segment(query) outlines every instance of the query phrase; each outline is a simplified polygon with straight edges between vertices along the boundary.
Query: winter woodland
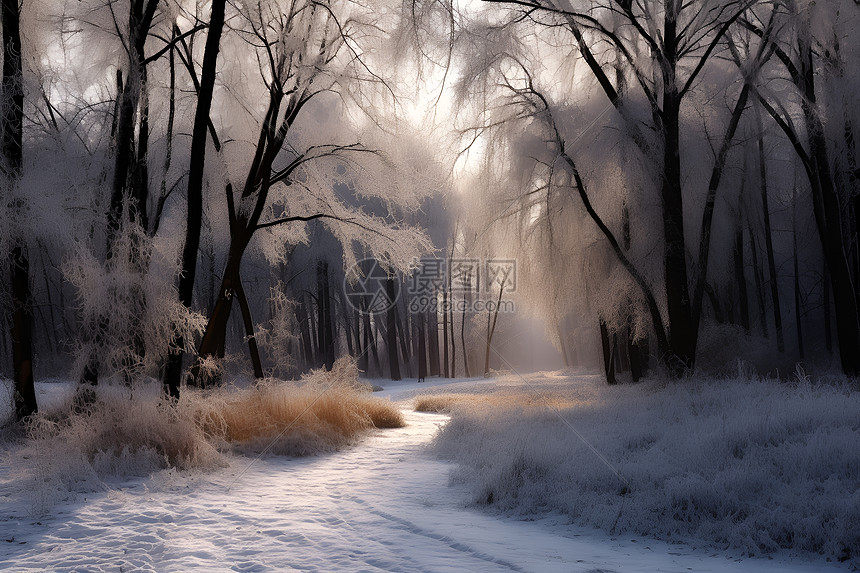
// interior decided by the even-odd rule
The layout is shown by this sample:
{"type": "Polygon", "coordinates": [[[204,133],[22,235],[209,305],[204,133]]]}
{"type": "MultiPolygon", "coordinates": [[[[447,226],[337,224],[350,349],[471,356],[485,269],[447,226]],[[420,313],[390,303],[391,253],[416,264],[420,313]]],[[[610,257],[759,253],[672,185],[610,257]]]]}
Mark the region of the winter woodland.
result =
{"type": "Polygon", "coordinates": [[[2,0],[2,90],[0,90],[0,378],[9,382],[4,457],[32,442],[70,439],[76,428],[150,423],[119,408],[124,395],[140,396],[151,406],[152,421],[174,410],[170,443],[92,441],[80,454],[89,464],[110,449],[153,448],[160,461],[152,467],[217,468],[227,442],[270,454],[265,436],[238,423],[271,407],[280,438],[293,425],[273,404],[316,404],[326,383],[338,386],[337,415],[365,420],[333,433],[310,426],[277,451],[294,456],[352,445],[352,433],[410,423],[363,392],[405,379],[442,383],[443,379],[517,377],[522,370],[561,370],[567,385],[544,377],[546,404],[561,419],[559,412],[580,412],[587,436],[576,434],[585,466],[554,465],[567,456],[565,446],[534,437],[536,450],[524,449],[517,436],[538,435],[552,417],[536,413],[517,398],[484,400],[485,386],[456,388],[440,405],[428,407],[453,416],[433,447],[437,454],[460,464],[457,478],[475,484],[473,502],[532,517],[546,506],[582,524],[675,540],[688,536],[750,554],[791,549],[858,565],[857,380],[860,375],[860,6],[856,0],[2,0]],[[730,462],[788,468],[799,454],[795,477],[786,478],[785,492],[834,485],[828,495],[796,504],[774,496],[748,499],[774,475],[697,462],[696,447],[709,447],[730,462]],[[763,408],[773,407],[779,430],[752,422],[757,414],[719,390],[722,381],[763,408]],[[711,503],[690,481],[668,487],[678,475],[702,475],[734,492],[711,503]],[[69,390],[64,408],[45,408],[39,384],[60,380],[69,390]],[[748,432],[711,442],[720,419],[748,432]],[[613,520],[614,499],[632,494],[630,513],[613,520]],[[564,492],[529,488],[529,483],[564,484],[564,492]],[[660,514],[667,499],[695,500],[660,514]],[[767,505],[786,503],[783,517],[767,514],[767,505]],[[497,440],[498,448],[482,452],[477,444],[497,440]],[[808,462],[823,450],[830,465],[808,462]],[[816,515],[801,528],[796,515],[816,515]]]}

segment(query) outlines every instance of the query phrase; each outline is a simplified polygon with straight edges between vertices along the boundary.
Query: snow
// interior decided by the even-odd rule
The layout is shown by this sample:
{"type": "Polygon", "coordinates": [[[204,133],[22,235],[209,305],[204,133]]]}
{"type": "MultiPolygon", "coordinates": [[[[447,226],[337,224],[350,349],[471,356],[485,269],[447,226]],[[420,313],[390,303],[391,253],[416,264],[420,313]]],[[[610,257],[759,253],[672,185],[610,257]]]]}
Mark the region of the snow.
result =
{"type": "MultiPolygon", "coordinates": [[[[559,515],[525,522],[487,513],[470,506],[468,487],[449,480],[454,465],[436,458],[427,447],[447,416],[411,412],[410,398],[434,385],[409,380],[398,383],[377,381],[386,388],[381,394],[401,404],[408,423],[405,428],[378,430],[355,445],[338,452],[306,458],[228,456],[228,466],[211,472],[160,471],[146,478],[112,478],[103,491],[78,493],[56,504],[46,515],[33,515],[11,467],[0,468],[0,568],[21,571],[425,571],[484,571],[597,572],[676,571],[776,573],[846,569],[835,564],[796,560],[777,554],[775,560],[757,559],[736,560],[722,554],[636,537],[610,537],[599,531],[570,525],[559,515]]],[[[59,385],[40,385],[40,397],[59,392],[59,385]]]]}

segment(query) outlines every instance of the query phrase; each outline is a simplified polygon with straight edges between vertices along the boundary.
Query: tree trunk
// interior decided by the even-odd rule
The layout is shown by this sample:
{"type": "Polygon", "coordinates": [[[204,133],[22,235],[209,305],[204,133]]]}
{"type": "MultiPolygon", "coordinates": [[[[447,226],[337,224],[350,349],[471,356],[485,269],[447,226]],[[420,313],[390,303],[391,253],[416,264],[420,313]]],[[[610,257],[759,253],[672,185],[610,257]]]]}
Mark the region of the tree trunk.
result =
{"type": "Polygon", "coordinates": [[[630,359],[630,369],[632,381],[637,383],[645,375],[647,368],[647,362],[643,360],[642,345],[638,342],[634,341],[632,335],[627,337],[628,345],[628,352],[630,359]]]}
{"type": "Polygon", "coordinates": [[[318,345],[320,352],[320,356],[322,363],[327,370],[331,370],[334,363],[334,342],[333,323],[331,311],[329,278],[328,273],[328,263],[325,261],[319,261],[317,267],[318,293],[318,345]]]}
{"type": "Polygon", "coordinates": [[[733,255],[735,278],[738,290],[740,323],[746,332],[750,333],[750,320],[747,287],[745,273],[743,229],[742,218],[740,218],[736,228],[733,255]]]}
{"type": "MultiPolygon", "coordinates": [[[[300,304],[297,305],[295,311],[296,317],[299,327],[301,340],[302,354],[304,362],[301,369],[303,370],[311,367],[313,363],[313,350],[309,325],[309,318],[306,303],[306,297],[303,296],[300,304]]],[[[365,368],[366,371],[366,363],[365,368]]]]}
{"type": "Polygon", "coordinates": [[[767,319],[764,285],[763,271],[759,263],[758,251],[758,247],[752,227],[749,227],[750,231],[750,240],[756,296],[759,310],[759,321],[763,336],[768,338],[769,334],[767,319]]]}
{"type": "Polygon", "coordinates": [[[218,382],[217,378],[211,371],[201,371],[202,360],[214,358],[220,361],[225,355],[227,326],[237,288],[241,288],[240,281],[240,272],[241,260],[251,238],[249,233],[238,232],[232,237],[226,266],[215,303],[198,349],[198,355],[197,362],[192,369],[187,384],[204,388],[218,382]]]}
{"type": "Polygon", "coordinates": [[[17,244],[12,250],[12,276],[11,280],[12,288],[13,307],[10,334],[12,346],[14,381],[14,403],[16,419],[21,421],[38,411],[34,385],[32,343],[33,324],[32,299],[30,284],[29,260],[22,244],[17,244]]]}
{"type": "Polygon", "coordinates": [[[563,331],[560,322],[556,322],[556,334],[558,338],[559,342],[559,346],[562,356],[564,364],[566,368],[571,368],[572,364],[568,353],[567,346],[565,343],[565,339],[563,331]]]}
{"type": "Polygon", "coordinates": [[[831,355],[833,350],[832,331],[831,309],[830,292],[830,279],[826,259],[823,258],[822,284],[823,296],[823,310],[824,316],[825,344],[827,352],[831,355]]]}
{"type": "Polygon", "coordinates": [[[468,349],[467,349],[465,333],[466,319],[467,298],[470,294],[471,284],[471,278],[469,275],[465,288],[463,299],[463,309],[461,319],[461,327],[460,331],[461,345],[463,355],[464,373],[467,378],[471,377],[468,359],[468,349]]]}
{"type": "Polygon", "coordinates": [[[668,86],[663,100],[664,136],[664,159],[661,198],[664,240],[664,281],[667,300],[668,321],[669,325],[667,367],[676,376],[693,367],[697,337],[693,323],[689,292],[683,212],[683,198],[681,182],[679,131],[680,103],[676,88],[668,86]]]}
{"type": "MultiPolygon", "coordinates": [[[[397,341],[397,322],[396,305],[392,305],[386,310],[386,344],[389,360],[389,372],[391,380],[401,380],[400,365],[399,365],[397,341]]],[[[386,291],[390,302],[395,300],[395,290],[393,278],[389,276],[386,280],[386,291]]]]}
{"type": "Polygon", "coordinates": [[[797,247],[797,227],[796,204],[796,186],[795,186],[792,199],[792,235],[793,257],[794,285],[794,303],[797,333],[798,352],[801,360],[804,358],[804,348],[802,330],[802,321],[800,293],[799,265],[797,247]]]}
{"type": "Polygon", "coordinates": [[[429,351],[429,366],[428,370],[430,376],[440,376],[440,359],[438,333],[438,318],[436,306],[431,304],[431,308],[428,313],[427,332],[429,351]]]}
{"type": "Polygon", "coordinates": [[[240,279],[236,282],[235,295],[239,303],[242,316],[245,333],[249,347],[249,352],[252,363],[252,368],[254,372],[255,378],[260,379],[264,377],[259,351],[255,336],[253,322],[248,302],[240,279]]]}
{"type": "MultiPolygon", "coordinates": [[[[179,299],[187,309],[191,309],[202,225],[203,209],[203,180],[208,127],[216,73],[217,58],[220,47],[220,40],[224,23],[226,0],[212,0],[211,15],[203,59],[201,79],[193,128],[190,155],[190,165],[188,178],[186,232],[182,255],[181,272],[179,282],[179,299]]],[[[182,366],[182,347],[185,342],[179,339],[174,341],[174,351],[170,353],[165,371],[164,382],[165,391],[174,398],[178,398],[182,366]]]]}
{"type": "Polygon", "coordinates": [[[599,325],[604,371],[606,379],[608,385],[615,385],[617,382],[615,375],[615,349],[614,340],[610,340],[609,332],[605,321],[601,318],[599,321],[599,325]]]}
{"type": "Polygon", "coordinates": [[[417,327],[418,331],[417,335],[418,343],[418,380],[423,381],[427,375],[427,352],[426,335],[425,314],[421,312],[417,314],[417,327]]]}
{"type": "MultiPolygon", "coordinates": [[[[22,238],[13,237],[10,255],[11,271],[12,310],[10,332],[12,350],[14,385],[14,407],[16,419],[20,421],[37,412],[37,404],[34,386],[32,341],[33,335],[33,319],[29,256],[22,238]]],[[[22,48],[20,32],[20,16],[18,0],[3,0],[2,9],[3,64],[2,77],[2,99],[3,122],[0,143],[8,187],[14,186],[20,177],[23,160],[23,108],[24,96],[22,78],[22,48]]]]}
{"type": "Polygon", "coordinates": [[[368,367],[368,357],[369,347],[365,345],[367,337],[364,337],[364,343],[362,340],[362,317],[358,309],[354,309],[354,322],[355,326],[354,333],[356,349],[358,360],[358,366],[361,372],[367,373],[368,367]]]}
{"type": "Polygon", "coordinates": [[[411,378],[411,361],[409,339],[409,335],[410,329],[408,325],[408,316],[400,314],[400,309],[395,305],[394,307],[401,357],[407,373],[407,377],[411,378]]]}
{"type": "Polygon", "coordinates": [[[778,348],[779,352],[784,352],[784,338],[782,325],[778,281],[776,269],[769,210],[766,162],[764,152],[763,137],[758,137],[759,179],[763,212],[764,230],[764,235],[770,281],[771,296],[773,303],[773,311],[778,348]]]}
{"type": "Polygon", "coordinates": [[[443,287],[443,302],[441,315],[443,323],[443,374],[445,378],[450,378],[449,348],[448,301],[448,291],[446,287],[443,287]]]}
{"type": "Polygon", "coordinates": [[[486,339],[484,374],[485,377],[489,375],[490,354],[492,349],[492,341],[497,324],[499,310],[503,296],[506,278],[504,278],[499,286],[499,294],[495,308],[492,312],[488,312],[488,331],[486,339]]]}

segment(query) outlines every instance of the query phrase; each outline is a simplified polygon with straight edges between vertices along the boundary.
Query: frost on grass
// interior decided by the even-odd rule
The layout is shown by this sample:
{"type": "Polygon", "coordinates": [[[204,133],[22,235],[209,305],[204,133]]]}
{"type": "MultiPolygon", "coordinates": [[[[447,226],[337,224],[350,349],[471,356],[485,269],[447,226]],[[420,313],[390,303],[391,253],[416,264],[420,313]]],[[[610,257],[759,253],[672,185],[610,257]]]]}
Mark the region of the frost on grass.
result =
{"type": "Polygon", "coordinates": [[[404,422],[400,411],[391,403],[371,396],[370,387],[358,382],[356,364],[348,359],[339,359],[330,373],[323,370],[312,371],[297,384],[286,384],[276,381],[266,381],[244,392],[221,392],[210,395],[206,401],[200,403],[196,416],[208,435],[246,451],[263,452],[291,455],[306,455],[337,449],[370,428],[390,428],[403,426],[404,422]]]}
{"type": "Polygon", "coordinates": [[[107,477],[146,476],[162,470],[207,470],[226,465],[225,454],[230,451],[298,455],[310,455],[334,450],[351,443],[371,428],[401,427],[404,423],[401,413],[390,401],[377,399],[357,379],[357,370],[350,360],[337,361],[332,372],[314,371],[297,382],[267,380],[247,390],[229,387],[203,392],[185,388],[177,404],[162,397],[160,384],[154,383],[131,386],[100,386],[95,389],[97,400],[87,407],[76,404],[71,397],[35,416],[23,430],[7,430],[0,438],[0,454],[3,464],[10,469],[6,486],[27,493],[34,513],[42,513],[78,492],[104,490],[107,477]]]}
{"type": "Polygon", "coordinates": [[[461,463],[453,478],[473,485],[474,502],[525,518],[556,511],[568,515],[573,521],[615,533],[626,532],[730,550],[745,555],[759,555],[781,550],[815,554],[860,565],[860,396],[841,385],[812,385],[803,377],[790,384],[747,376],[729,379],[607,388],[596,382],[546,380],[504,390],[499,399],[484,395],[444,397],[436,403],[453,414],[434,445],[439,454],[461,463]],[[630,484],[632,491],[577,436],[574,429],[596,448],[630,484]],[[539,394],[550,395],[553,409],[534,398],[539,394]]]}

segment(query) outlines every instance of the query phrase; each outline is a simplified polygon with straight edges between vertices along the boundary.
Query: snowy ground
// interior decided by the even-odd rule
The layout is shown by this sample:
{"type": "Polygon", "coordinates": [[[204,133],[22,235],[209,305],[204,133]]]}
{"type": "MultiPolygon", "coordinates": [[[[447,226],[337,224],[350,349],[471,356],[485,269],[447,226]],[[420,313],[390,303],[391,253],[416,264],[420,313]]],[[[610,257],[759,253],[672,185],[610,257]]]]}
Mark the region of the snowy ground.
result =
{"type": "Polygon", "coordinates": [[[402,402],[409,424],[403,429],[379,430],[353,447],[332,454],[300,459],[231,457],[229,467],[210,473],[183,474],[168,470],[144,479],[110,483],[106,492],[80,494],[53,507],[48,515],[34,516],[19,483],[10,478],[10,468],[0,468],[0,569],[19,571],[430,571],[634,572],[638,571],[787,573],[846,569],[819,561],[790,561],[786,558],[734,560],[718,553],[706,553],[643,538],[611,538],[600,532],[568,525],[561,517],[526,522],[502,518],[468,507],[465,487],[448,483],[451,464],[437,460],[424,449],[446,416],[410,412],[409,399],[417,389],[428,390],[432,383],[417,385],[414,380],[395,384],[385,381],[385,395],[402,402]]]}

